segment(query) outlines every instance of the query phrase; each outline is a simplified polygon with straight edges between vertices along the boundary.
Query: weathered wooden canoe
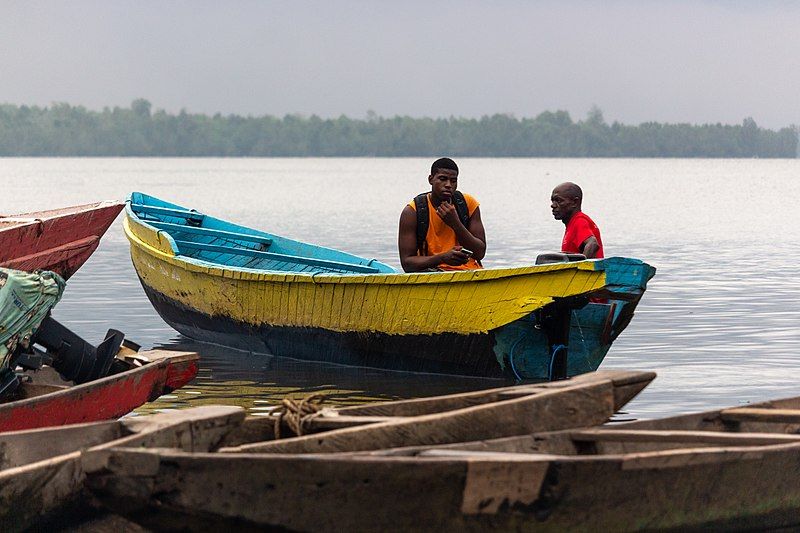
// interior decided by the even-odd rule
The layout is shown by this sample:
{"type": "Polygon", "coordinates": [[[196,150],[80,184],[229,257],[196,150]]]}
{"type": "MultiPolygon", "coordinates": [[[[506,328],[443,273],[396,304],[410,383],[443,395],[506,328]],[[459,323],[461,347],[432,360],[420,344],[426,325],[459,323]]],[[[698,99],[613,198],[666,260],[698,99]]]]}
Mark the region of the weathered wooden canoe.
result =
{"type": "Polygon", "coordinates": [[[304,454],[222,453],[186,453],[181,451],[117,449],[87,454],[96,460],[89,483],[96,495],[113,508],[148,525],[171,519],[166,528],[205,524],[284,528],[299,531],[422,531],[535,530],[539,531],[750,530],[800,527],[800,397],[748,406],[664,419],[440,445],[426,445],[358,453],[304,454]]]}
{"type": "Polygon", "coordinates": [[[259,352],[361,366],[470,375],[514,377],[524,379],[549,379],[596,370],[612,343],[630,321],[635,308],[655,270],[639,260],[620,258],[473,271],[403,274],[380,262],[235,225],[141,193],[132,193],[126,208],[125,231],[130,243],[133,263],[148,297],[164,320],[178,331],[192,338],[259,352]],[[589,302],[587,295],[608,299],[608,303],[589,302]]]}
{"type": "Polygon", "coordinates": [[[107,230],[124,206],[123,202],[100,202],[57,209],[13,215],[0,215],[0,266],[24,271],[43,270],[54,271],[66,279],[77,271],[96,249],[102,236],[107,230]]]}
{"type": "MultiPolygon", "coordinates": [[[[274,438],[274,417],[246,417],[243,410],[237,407],[205,406],[166,414],[128,418],[122,420],[0,434],[0,528],[4,531],[33,527],[41,528],[43,519],[64,527],[64,516],[95,517],[104,513],[103,509],[87,508],[89,498],[79,498],[87,474],[95,480],[91,484],[97,492],[110,501],[110,512],[132,513],[135,520],[148,520],[136,513],[142,502],[135,496],[127,506],[113,494],[133,490],[143,496],[150,495],[149,477],[153,472],[148,464],[142,463],[138,473],[145,485],[124,480],[118,486],[109,476],[114,454],[123,448],[178,449],[189,452],[236,451],[233,446],[261,439],[274,438]]],[[[610,371],[595,373],[556,383],[520,386],[322,411],[307,418],[305,429],[320,438],[340,435],[343,427],[362,434],[364,443],[383,433],[381,443],[391,445],[410,442],[441,442],[478,435],[495,435],[535,428],[558,428],[602,422],[641,391],[655,376],[651,373],[610,371]]],[[[182,528],[180,511],[161,524],[148,523],[157,529],[182,528]]],[[[211,515],[205,530],[215,523],[211,515]]],[[[220,456],[239,457],[238,452],[220,456]]],[[[366,449],[364,444],[350,448],[366,449]]]]}
{"type": "Polygon", "coordinates": [[[29,377],[21,383],[12,400],[0,404],[0,432],[114,419],[129,413],[136,408],[186,384],[193,379],[198,370],[198,357],[196,353],[155,350],[118,356],[111,368],[111,375],[79,385],[63,381],[57,372],[48,366],[38,371],[26,373],[29,377]]]}
{"type": "Polygon", "coordinates": [[[242,436],[232,435],[226,438],[220,451],[227,453],[308,453],[357,451],[425,444],[456,442],[523,434],[538,430],[585,426],[603,423],[651,382],[656,374],[650,372],[598,371],[562,381],[523,385],[427,398],[348,407],[334,410],[327,417],[325,411],[309,416],[306,424],[310,434],[290,438],[274,439],[273,420],[263,417],[250,419],[243,429],[242,436]],[[317,430],[328,430],[324,435],[316,434],[317,430]]]}
{"type": "Polygon", "coordinates": [[[208,451],[217,446],[220,438],[244,418],[244,411],[236,407],[208,406],[143,417],[130,417],[120,420],[82,424],[61,427],[11,432],[0,434],[0,530],[5,532],[29,530],[33,525],[35,530],[50,530],[55,528],[39,525],[51,515],[55,515],[53,521],[59,529],[68,526],[66,516],[74,515],[82,517],[100,514],[86,498],[81,498],[87,468],[81,458],[81,449],[92,448],[99,451],[109,447],[136,447],[173,448],[188,451],[208,451]]]}

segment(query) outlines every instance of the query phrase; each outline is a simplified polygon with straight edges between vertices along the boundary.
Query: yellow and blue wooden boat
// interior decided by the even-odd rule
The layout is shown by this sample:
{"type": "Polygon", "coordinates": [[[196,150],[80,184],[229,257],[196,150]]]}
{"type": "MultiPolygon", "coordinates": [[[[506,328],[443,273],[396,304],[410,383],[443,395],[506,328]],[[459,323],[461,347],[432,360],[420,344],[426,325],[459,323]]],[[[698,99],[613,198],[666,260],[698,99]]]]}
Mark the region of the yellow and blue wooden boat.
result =
{"type": "Polygon", "coordinates": [[[345,364],[404,370],[532,379],[548,379],[592,371],[598,368],[613,341],[627,325],[655,269],[637,259],[619,258],[470,271],[404,274],[381,262],[247,228],[140,193],[133,193],[127,202],[124,228],[131,245],[132,261],[149,299],[166,323],[188,337],[258,352],[345,364]]]}

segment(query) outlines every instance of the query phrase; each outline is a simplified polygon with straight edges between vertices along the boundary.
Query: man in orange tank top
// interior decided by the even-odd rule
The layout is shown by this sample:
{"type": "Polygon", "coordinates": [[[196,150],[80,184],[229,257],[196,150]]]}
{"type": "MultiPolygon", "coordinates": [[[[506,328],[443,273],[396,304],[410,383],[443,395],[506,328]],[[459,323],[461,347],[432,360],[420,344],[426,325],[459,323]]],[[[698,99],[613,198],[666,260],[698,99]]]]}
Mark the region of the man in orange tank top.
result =
{"type": "Polygon", "coordinates": [[[570,182],[559,184],[553,191],[551,197],[551,207],[554,218],[562,221],[565,225],[565,232],[562,242],[562,252],[583,254],[588,258],[604,258],[604,253],[600,230],[590,217],[581,211],[582,197],[582,189],[577,185],[570,182]]]}
{"type": "Polygon", "coordinates": [[[464,270],[481,268],[480,261],[484,257],[486,249],[486,238],[477,200],[472,196],[457,192],[458,167],[451,158],[441,158],[433,163],[428,179],[432,191],[413,200],[401,212],[398,243],[401,264],[405,272],[416,272],[432,270],[464,270]],[[423,239],[419,232],[426,222],[428,226],[423,239]]]}

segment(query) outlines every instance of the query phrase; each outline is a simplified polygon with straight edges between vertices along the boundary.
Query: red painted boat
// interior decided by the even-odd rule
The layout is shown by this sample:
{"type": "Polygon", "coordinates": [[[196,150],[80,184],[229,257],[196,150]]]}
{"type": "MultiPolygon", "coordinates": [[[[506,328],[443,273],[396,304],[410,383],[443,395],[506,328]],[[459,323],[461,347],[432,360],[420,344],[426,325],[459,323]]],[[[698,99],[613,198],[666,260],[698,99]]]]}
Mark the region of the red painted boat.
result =
{"type": "Polygon", "coordinates": [[[29,271],[41,269],[54,271],[66,279],[76,272],[96,249],[102,236],[107,230],[124,206],[123,202],[98,202],[94,203],[51,210],[4,216],[0,214],[0,267],[29,271]]]}
{"type": "Polygon", "coordinates": [[[112,375],[80,385],[73,385],[62,380],[56,371],[49,367],[31,373],[30,380],[21,384],[15,393],[17,398],[0,405],[0,432],[115,419],[127,414],[136,408],[184,385],[193,379],[197,373],[199,356],[195,353],[155,350],[117,356],[112,369],[112,375]]]}

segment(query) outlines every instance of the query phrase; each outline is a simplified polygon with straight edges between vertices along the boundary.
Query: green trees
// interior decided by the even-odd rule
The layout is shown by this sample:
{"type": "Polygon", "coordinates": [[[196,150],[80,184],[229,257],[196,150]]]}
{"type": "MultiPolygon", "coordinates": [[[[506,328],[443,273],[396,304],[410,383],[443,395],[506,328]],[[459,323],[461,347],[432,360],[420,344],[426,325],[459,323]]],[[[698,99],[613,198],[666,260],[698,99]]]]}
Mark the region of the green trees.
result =
{"type": "Polygon", "coordinates": [[[106,108],[99,112],[63,103],[48,107],[0,105],[0,156],[436,156],[441,155],[499,157],[796,157],[798,153],[798,132],[796,128],[784,128],[777,131],[760,128],[751,117],[740,125],[643,123],[637,126],[606,122],[600,109],[594,106],[583,121],[574,121],[566,111],[544,112],[534,118],[516,118],[510,115],[498,114],[477,119],[459,118],[415,118],[404,116],[383,118],[370,111],[364,119],[307,117],[289,114],[284,117],[192,114],[183,110],[176,115],[153,109],[147,100],[137,99],[127,108],[106,108]]]}

